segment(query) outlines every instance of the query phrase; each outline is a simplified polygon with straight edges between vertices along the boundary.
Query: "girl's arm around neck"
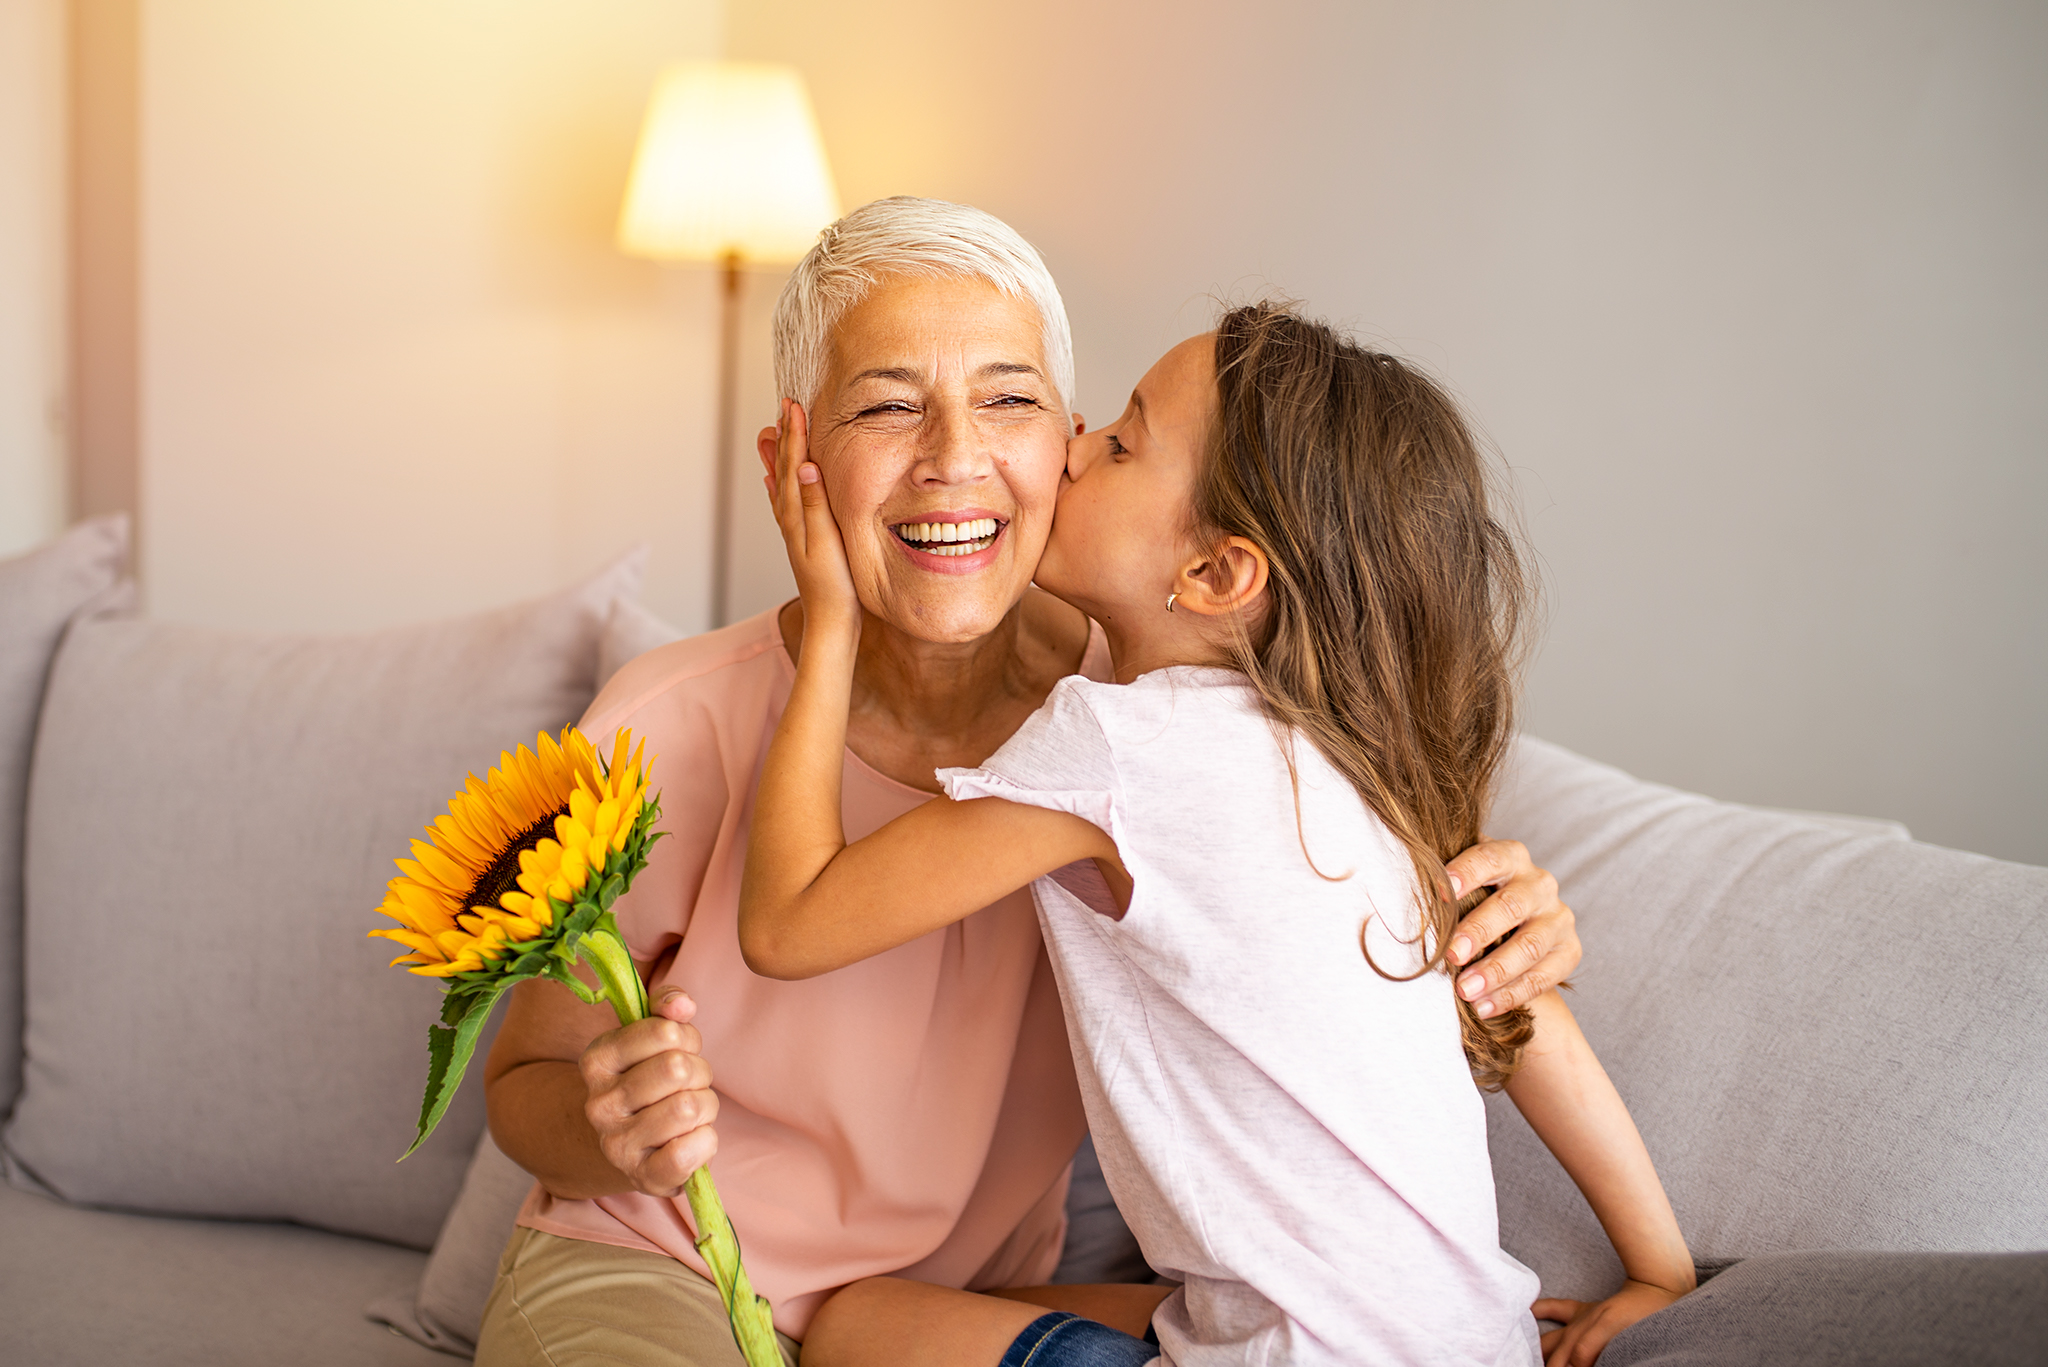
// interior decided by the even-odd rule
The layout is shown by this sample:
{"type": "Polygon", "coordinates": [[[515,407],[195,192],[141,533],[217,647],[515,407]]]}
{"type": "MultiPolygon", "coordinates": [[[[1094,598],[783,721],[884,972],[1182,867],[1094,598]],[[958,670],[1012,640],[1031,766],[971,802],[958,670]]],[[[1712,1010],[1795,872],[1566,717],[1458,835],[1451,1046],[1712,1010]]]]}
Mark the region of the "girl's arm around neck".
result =
{"type": "Polygon", "coordinates": [[[766,759],[754,809],[738,916],[740,951],[754,973],[777,979],[803,979],[854,963],[954,923],[1053,869],[1086,857],[1116,864],[1115,843],[1094,824],[1071,814],[991,798],[929,801],[853,845],[846,845],[840,812],[847,713],[857,635],[812,630],[808,617],[796,682],[766,759]]]}
{"type": "Polygon", "coordinates": [[[1063,864],[1091,856],[1116,866],[1115,844],[1098,828],[1077,816],[994,799],[928,802],[854,845],[845,842],[840,810],[848,711],[863,617],[817,468],[805,460],[806,425],[801,408],[785,400],[773,486],[776,513],[805,605],[803,635],[795,682],[764,764],[751,825],[738,917],[741,952],[752,971],[771,978],[805,979],[866,958],[953,923],[1063,864]]]}

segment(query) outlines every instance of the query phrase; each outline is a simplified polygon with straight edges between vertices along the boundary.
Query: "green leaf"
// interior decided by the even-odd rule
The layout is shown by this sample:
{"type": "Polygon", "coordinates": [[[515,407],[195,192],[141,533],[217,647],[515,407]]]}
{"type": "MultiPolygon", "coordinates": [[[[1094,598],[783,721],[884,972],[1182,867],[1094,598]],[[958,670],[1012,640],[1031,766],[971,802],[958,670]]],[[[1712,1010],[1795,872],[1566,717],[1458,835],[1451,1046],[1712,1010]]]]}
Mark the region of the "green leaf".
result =
{"type": "Polygon", "coordinates": [[[626,884],[625,876],[620,873],[612,873],[604,882],[598,893],[597,902],[601,913],[609,913],[618,896],[624,891],[626,884]]]}
{"type": "Polygon", "coordinates": [[[400,1162],[419,1148],[440,1121],[459,1087],[482,1030],[499,995],[520,979],[507,974],[485,991],[471,995],[453,1029],[443,1025],[430,1026],[428,1076],[416,1138],[400,1158],[400,1162]]]}

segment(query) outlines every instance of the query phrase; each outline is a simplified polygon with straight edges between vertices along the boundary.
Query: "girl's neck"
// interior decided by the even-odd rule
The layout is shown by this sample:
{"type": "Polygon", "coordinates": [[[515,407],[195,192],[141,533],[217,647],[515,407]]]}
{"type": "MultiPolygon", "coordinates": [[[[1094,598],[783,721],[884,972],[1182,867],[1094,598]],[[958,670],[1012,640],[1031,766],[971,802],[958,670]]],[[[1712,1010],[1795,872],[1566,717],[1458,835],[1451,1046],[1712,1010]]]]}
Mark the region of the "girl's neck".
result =
{"type": "Polygon", "coordinates": [[[1148,621],[1144,612],[1108,613],[1100,620],[1110,647],[1115,682],[1126,685],[1142,675],[1177,666],[1230,667],[1231,661],[1227,647],[1218,634],[1227,628],[1214,620],[1181,614],[1168,615],[1162,606],[1156,610],[1160,621],[1148,621]]]}

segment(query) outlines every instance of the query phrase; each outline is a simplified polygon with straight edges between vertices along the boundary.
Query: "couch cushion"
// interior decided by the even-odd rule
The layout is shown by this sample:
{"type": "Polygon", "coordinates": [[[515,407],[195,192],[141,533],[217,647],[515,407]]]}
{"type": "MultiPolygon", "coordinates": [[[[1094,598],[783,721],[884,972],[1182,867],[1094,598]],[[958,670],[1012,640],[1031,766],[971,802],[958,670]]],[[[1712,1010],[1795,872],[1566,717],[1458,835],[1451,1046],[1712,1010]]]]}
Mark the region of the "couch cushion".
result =
{"type": "Polygon", "coordinates": [[[1639,1322],[1614,1339],[1599,1358],[1601,1367],[1924,1367],[1928,1364],[1966,1363],[1973,1367],[2035,1367],[2048,1357],[2048,1253],[1952,1254],[1801,1252],[1767,1255],[1742,1262],[1679,1302],[1639,1322]]]}
{"type": "Polygon", "coordinates": [[[82,622],[69,633],[52,671],[33,772],[28,829],[26,1078],[6,1140],[11,1170],[74,1202],[164,1213],[282,1219],[428,1248],[461,1183],[483,1121],[479,1083],[467,1085],[433,1140],[404,1164],[394,1162],[414,1133],[438,986],[389,966],[390,945],[366,938],[393,858],[445,804],[467,770],[483,771],[502,749],[574,721],[593,695],[599,633],[615,599],[638,588],[638,556],[561,595],[452,622],[353,636],[252,635],[144,622],[82,622]]]}
{"type": "Polygon", "coordinates": [[[65,627],[84,606],[115,588],[127,561],[128,525],[124,515],[88,520],[37,550],[0,562],[0,1118],[7,1114],[19,1090],[22,1018],[22,868],[24,825],[33,737],[49,667],[65,627]]]}
{"type": "Polygon", "coordinates": [[[381,1243],[285,1225],[161,1218],[83,1210],[0,1185],[0,1358],[39,1367],[99,1367],[103,1364],[146,1363],[158,1367],[447,1367],[448,1359],[361,1318],[363,1300],[406,1285],[417,1276],[423,1255],[381,1243]]]}
{"type": "MultiPolygon", "coordinates": [[[[2048,872],[1799,816],[1740,807],[1648,783],[1536,740],[1521,740],[1489,828],[1522,841],[1558,878],[1587,947],[1569,1002],[1642,1130],[1696,1259],[1721,1260],[1805,1248],[1940,1251],[2048,1249],[2048,1072],[2039,1065],[2039,1039],[2048,1027],[2048,872]]],[[[1621,1274],[1604,1236],[1570,1181],[1502,1095],[1487,1100],[1504,1246],[1542,1275],[1546,1293],[1584,1298],[1611,1292],[1621,1274]]]]}

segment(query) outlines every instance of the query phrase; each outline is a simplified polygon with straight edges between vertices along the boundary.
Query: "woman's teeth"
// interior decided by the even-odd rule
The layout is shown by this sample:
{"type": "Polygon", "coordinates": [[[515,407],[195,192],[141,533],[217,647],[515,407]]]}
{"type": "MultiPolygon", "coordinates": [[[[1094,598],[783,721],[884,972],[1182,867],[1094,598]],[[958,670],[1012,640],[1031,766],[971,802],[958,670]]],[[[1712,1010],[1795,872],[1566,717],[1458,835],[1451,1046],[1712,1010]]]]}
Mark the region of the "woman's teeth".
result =
{"type": "Polygon", "coordinates": [[[909,523],[897,525],[894,529],[899,538],[920,551],[939,556],[957,556],[973,554],[993,544],[1000,527],[996,518],[981,518],[951,523],[909,523]]]}

